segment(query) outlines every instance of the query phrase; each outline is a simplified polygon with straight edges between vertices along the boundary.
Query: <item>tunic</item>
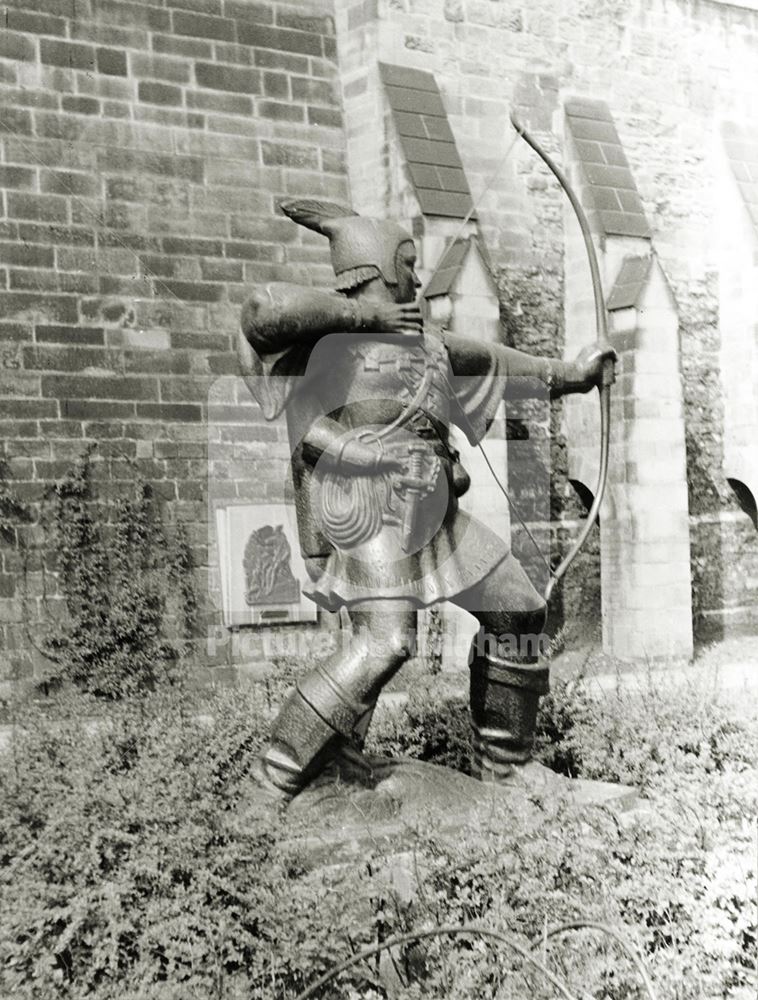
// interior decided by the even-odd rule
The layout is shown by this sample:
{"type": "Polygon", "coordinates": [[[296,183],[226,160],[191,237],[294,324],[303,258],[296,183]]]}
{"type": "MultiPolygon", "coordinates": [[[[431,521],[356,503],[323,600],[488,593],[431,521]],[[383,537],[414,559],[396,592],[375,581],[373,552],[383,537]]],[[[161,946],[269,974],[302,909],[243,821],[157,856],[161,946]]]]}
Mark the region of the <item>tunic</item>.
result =
{"type": "Polygon", "coordinates": [[[328,611],[363,600],[408,599],[422,608],[450,598],[476,585],[510,555],[509,542],[459,508],[453,485],[454,458],[449,443],[449,426],[459,426],[473,445],[483,438],[503,397],[506,360],[495,345],[468,342],[427,330],[422,339],[369,335],[335,334],[322,338],[311,350],[301,377],[290,381],[286,405],[301,547],[306,560],[318,559],[319,573],[303,592],[328,611]],[[360,433],[362,441],[409,461],[412,454],[426,486],[418,493],[404,489],[396,473],[339,475],[327,462],[308,463],[302,451],[310,428],[326,415],[337,424],[346,442],[360,433]]]}

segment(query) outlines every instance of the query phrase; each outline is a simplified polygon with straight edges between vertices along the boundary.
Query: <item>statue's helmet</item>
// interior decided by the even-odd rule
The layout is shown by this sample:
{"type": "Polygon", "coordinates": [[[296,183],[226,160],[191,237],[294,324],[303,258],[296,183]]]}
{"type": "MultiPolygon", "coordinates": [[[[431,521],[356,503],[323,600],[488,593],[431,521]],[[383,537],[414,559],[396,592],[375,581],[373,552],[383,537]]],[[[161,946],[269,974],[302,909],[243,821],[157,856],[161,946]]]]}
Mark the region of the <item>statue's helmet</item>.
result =
{"type": "Polygon", "coordinates": [[[317,201],[310,199],[292,199],[280,202],[280,209],[295,222],[328,237],[330,245],[332,263],[337,279],[337,289],[346,290],[379,275],[388,284],[393,285],[398,283],[397,264],[398,249],[407,242],[413,245],[413,237],[394,221],[357,216],[350,208],[337,203],[317,201]]]}

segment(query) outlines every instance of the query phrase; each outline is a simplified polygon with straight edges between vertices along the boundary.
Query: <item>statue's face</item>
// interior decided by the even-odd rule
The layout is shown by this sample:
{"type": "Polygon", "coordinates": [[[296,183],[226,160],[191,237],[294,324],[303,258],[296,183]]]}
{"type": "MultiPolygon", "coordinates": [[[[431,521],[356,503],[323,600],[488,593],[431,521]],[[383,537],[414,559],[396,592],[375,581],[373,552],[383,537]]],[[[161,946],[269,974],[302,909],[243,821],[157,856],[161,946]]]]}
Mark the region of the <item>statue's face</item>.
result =
{"type": "Polygon", "coordinates": [[[413,242],[409,240],[401,243],[398,248],[395,262],[397,278],[395,300],[400,303],[415,301],[417,290],[421,284],[415,270],[416,258],[416,251],[413,242]]]}

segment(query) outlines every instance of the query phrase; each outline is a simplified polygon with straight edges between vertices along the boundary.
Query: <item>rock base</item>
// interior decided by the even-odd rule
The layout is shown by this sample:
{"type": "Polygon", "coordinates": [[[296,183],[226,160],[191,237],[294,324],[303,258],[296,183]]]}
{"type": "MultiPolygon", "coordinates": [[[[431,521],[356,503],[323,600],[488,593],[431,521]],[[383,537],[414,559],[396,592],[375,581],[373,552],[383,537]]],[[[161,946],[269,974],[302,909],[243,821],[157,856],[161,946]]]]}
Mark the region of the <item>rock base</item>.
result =
{"type": "Polygon", "coordinates": [[[314,782],[288,804],[286,814],[291,823],[293,838],[311,857],[336,862],[352,858],[364,851],[368,845],[397,848],[410,828],[423,825],[441,833],[458,831],[484,810],[501,813],[510,810],[539,809],[542,801],[560,798],[577,807],[604,806],[621,813],[633,808],[637,799],[636,789],[630,787],[591,780],[565,778],[534,762],[515,768],[512,775],[505,783],[483,782],[441,766],[410,759],[389,759],[350,753],[333,762],[314,782]]]}

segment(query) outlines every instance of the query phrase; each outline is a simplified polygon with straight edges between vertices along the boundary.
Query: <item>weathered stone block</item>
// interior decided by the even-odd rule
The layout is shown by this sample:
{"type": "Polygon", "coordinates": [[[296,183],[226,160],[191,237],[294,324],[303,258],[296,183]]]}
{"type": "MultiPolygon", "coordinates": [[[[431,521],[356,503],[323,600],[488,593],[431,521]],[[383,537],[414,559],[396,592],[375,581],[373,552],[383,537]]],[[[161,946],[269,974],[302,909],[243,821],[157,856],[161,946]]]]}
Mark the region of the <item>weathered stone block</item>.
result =
{"type": "Polygon", "coordinates": [[[209,38],[224,41],[236,41],[236,26],[234,21],[228,18],[208,16],[194,12],[174,10],[172,14],[172,22],[173,30],[178,34],[205,39],[209,38]]]}
{"type": "Polygon", "coordinates": [[[126,53],[112,48],[99,47],[96,51],[96,61],[97,71],[102,74],[124,77],[127,75],[126,53]]]}
{"type": "Polygon", "coordinates": [[[261,72],[256,69],[226,65],[198,62],[195,68],[196,78],[199,85],[212,89],[236,92],[247,95],[261,93],[261,72]]]}
{"type": "Polygon", "coordinates": [[[5,30],[0,37],[0,57],[7,59],[21,61],[33,61],[36,57],[36,47],[32,38],[27,37],[19,32],[5,30]]]}
{"type": "Polygon", "coordinates": [[[241,43],[259,48],[270,49],[278,49],[286,52],[299,53],[307,55],[321,56],[324,52],[319,34],[245,23],[240,21],[238,25],[238,39],[241,43]]]}
{"type": "Polygon", "coordinates": [[[45,63],[74,69],[95,70],[95,51],[92,46],[83,44],[43,38],[40,42],[40,59],[45,63]]]}
{"type": "Polygon", "coordinates": [[[166,84],[149,81],[140,81],[138,88],[138,96],[139,100],[150,103],[166,105],[182,105],[182,92],[180,88],[166,84]]]}

